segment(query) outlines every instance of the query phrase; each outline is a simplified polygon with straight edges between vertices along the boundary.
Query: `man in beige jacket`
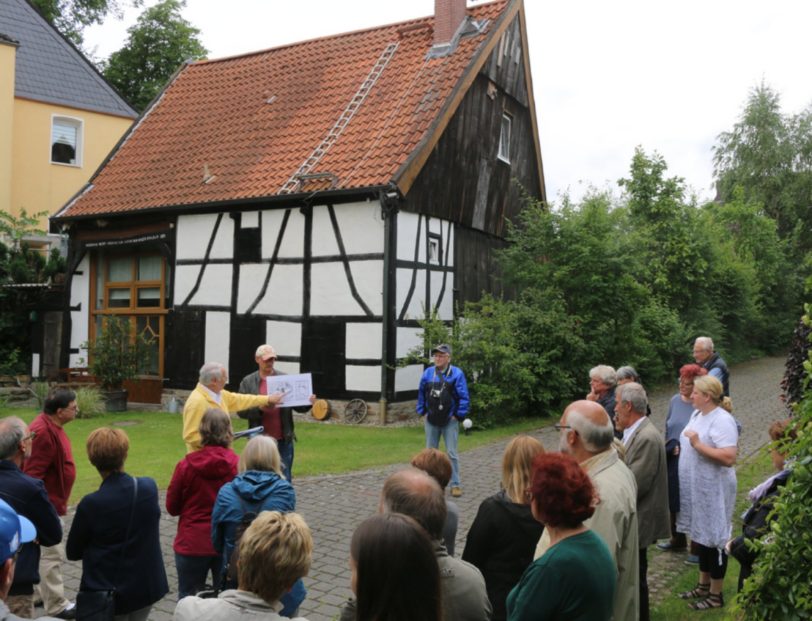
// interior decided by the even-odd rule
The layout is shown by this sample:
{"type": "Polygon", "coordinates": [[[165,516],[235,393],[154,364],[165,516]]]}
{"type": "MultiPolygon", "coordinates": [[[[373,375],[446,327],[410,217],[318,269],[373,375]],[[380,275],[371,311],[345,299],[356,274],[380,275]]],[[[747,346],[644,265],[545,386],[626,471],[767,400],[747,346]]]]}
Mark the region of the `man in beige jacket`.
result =
{"type": "MultiPolygon", "coordinates": [[[[613,617],[614,621],[636,621],[639,617],[638,562],[638,523],[636,502],[637,488],[633,474],[623,462],[613,445],[614,433],[613,425],[604,407],[596,402],[584,400],[574,402],[566,408],[556,429],[560,432],[559,449],[575,457],[591,478],[600,499],[592,517],[584,522],[585,526],[591,529],[603,539],[616,563],[618,572],[613,617]]],[[[536,550],[535,558],[539,558],[550,547],[548,534],[545,529],[536,550]]]]}

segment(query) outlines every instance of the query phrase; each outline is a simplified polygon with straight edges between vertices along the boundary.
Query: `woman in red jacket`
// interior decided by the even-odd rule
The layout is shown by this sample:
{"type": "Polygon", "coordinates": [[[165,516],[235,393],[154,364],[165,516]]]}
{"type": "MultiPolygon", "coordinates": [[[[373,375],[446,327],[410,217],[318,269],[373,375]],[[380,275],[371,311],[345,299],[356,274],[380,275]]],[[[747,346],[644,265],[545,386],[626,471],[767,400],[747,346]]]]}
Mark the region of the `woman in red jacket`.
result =
{"type": "Polygon", "coordinates": [[[237,475],[238,456],[230,449],[233,438],[230,417],[223,411],[212,408],[205,412],[199,427],[203,448],[188,454],[177,465],[167,491],[166,508],[171,515],[180,516],[177,534],[173,545],[178,577],[178,599],[195,594],[205,588],[207,577],[210,571],[213,585],[221,574],[221,555],[216,552],[211,543],[211,514],[219,489],[237,475]]]}

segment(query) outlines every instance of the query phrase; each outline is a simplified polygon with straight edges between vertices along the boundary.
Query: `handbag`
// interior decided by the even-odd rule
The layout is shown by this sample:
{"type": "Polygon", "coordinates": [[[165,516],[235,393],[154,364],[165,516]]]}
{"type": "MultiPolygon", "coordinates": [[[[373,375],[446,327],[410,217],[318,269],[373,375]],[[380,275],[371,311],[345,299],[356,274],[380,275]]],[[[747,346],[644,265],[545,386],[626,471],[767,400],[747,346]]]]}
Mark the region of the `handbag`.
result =
{"type": "MultiPolygon", "coordinates": [[[[115,616],[115,603],[116,589],[97,591],[81,590],[77,593],[76,604],[76,621],[113,621],[115,616]]],[[[133,481],[133,501],[125,537],[120,556],[120,560],[122,559],[132,526],[137,496],[138,483],[136,477],[131,477],[133,481]]],[[[113,584],[115,584],[121,563],[120,561],[116,566],[113,584]]]]}

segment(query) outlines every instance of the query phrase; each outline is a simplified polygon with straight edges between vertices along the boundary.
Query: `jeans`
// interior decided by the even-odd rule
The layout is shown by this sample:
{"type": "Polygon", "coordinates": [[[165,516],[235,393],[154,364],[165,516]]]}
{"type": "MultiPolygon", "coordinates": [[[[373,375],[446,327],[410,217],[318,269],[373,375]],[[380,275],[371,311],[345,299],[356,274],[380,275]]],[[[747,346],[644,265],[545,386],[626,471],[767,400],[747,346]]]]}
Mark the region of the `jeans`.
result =
{"type": "Polygon", "coordinates": [[[292,481],[292,469],[294,457],[294,442],[292,438],[290,441],[282,440],[277,440],[278,449],[280,454],[282,469],[283,467],[283,473],[288,481],[292,481]]]}
{"type": "Polygon", "coordinates": [[[190,595],[194,595],[205,588],[207,576],[211,572],[212,580],[210,584],[214,585],[220,579],[222,560],[222,556],[191,556],[175,553],[175,560],[178,577],[178,600],[190,595]]]}
{"type": "Polygon", "coordinates": [[[458,436],[459,422],[455,417],[444,426],[440,427],[431,424],[426,417],[424,423],[426,438],[426,448],[439,448],[439,440],[442,435],[448,457],[450,458],[452,466],[452,476],[450,482],[451,488],[460,486],[459,470],[457,449],[458,443],[458,436]]]}

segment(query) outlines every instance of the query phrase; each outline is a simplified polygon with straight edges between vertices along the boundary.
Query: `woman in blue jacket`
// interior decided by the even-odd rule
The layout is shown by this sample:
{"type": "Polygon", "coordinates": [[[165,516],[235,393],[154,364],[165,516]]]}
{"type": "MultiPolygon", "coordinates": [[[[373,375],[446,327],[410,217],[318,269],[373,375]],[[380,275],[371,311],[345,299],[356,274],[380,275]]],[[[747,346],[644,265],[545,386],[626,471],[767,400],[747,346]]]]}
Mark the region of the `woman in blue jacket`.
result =
{"type": "MultiPolygon", "coordinates": [[[[238,537],[251,520],[263,511],[278,511],[284,513],[295,510],[295,492],[290,482],[285,479],[282,473],[280,456],[275,439],[262,435],[250,439],[242,453],[238,466],[238,475],[230,482],[225,484],[218,493],[212,513],[212,542],[215,549],[223,555],[223,578],[220,585],[222,589],[236,588],[236,568],[233,556],[238,537]]],[[[295,583],[292,590],[281,598],[284,608],[280,613],[284,616],[292,617],[307,594],[301,579],[295,583]]]]}
{"type": "Polygon", "coordinates": [[[123,471],[129,445],[127,435],[120,429],[104,427],[92,431],[87,440],[87,451],[89,459],[102,477],[102,483],[98,491],[89,494],[80,501],[68,536],[66,547],[67,559],[83,561],[80,589],[84,591],[98,591],[115,590],[115,609],[116,621],[147,621],[152,605],[168,593],[168,584],[160,547],[159,530],[160,510],[157,486],[153,479],[145,477],[135,479],[123,471]]]}

